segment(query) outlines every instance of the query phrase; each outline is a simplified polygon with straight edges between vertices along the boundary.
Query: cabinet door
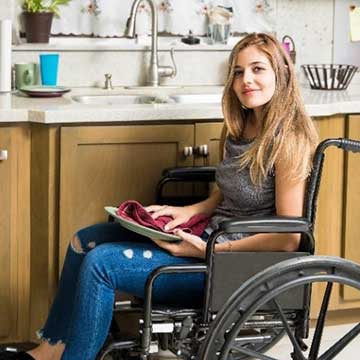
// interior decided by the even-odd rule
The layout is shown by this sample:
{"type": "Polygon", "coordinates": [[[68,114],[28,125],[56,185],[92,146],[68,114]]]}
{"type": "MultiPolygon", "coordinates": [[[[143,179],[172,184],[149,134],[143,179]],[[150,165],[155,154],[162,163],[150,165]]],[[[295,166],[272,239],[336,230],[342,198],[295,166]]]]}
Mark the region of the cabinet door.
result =
{"type": "Polygon", "coordinates": [[[0,212],[0,240],[1,244],[0,249],[0,262],[1,266],[0,279],[0,339],[7,338],[10,336],[12,323],[15,317],[12,317],[13,311],[11,304],[12,300],[11,277],[12,276],[11,261],[12,250],[11,247],[11,212],[12,208],[11,197],[11,190],[12,170],[11,165],[12,159],[11,136],[11,129],[7,128],[0,128],[0,150],[7,151],[9,155],[9,159],[0,160],[0,200],[2,209],[0,212]]]}
{"type": "Polygon", "coordinates": [[[194,142],[194,125],[169,125],[147,126],[65,127],[61,129],[60,192],[60,265],[62,264],[67,245],[76,231],[85,226],[108,219],[103,206],[110,205],[115,206],[128,199],[135,199],[146,205],[154,202],[155,186],[161,175],[163,169],[169,167],[190,166],[194,163],[192,157],[184,158],[183,151],[184,146],[192,146],[194,142]]]}
{"type": "Polygon", "coordinates": [[[207,145],[209,154],[206,159],[200,156],[195,156],[195,165],[199,166],[204,165],[216,166],[219,162],[220,158],[219,153],[219,147],[221,131],[223,127],[222,121],[217,123],[197,123],[195,126],[195,146],[207,145]]]}
{"type": "MultiPolygon", "coordinates": [[[[344,244],[344,258],[360,263],[359,229],[360,219],[360,174],[359,170],[360,166],[360,154],[356,153],[348,152],[346,153],[345,172],[345,177],[346,181],[345,190],[345,219],[344,244]]],[[[360,140],[360,116],[349,116],[347,127],[347,137],[356,140],[360,140]]],[[[343,296],[345,301],[356,300],[360,301],[359,292],[354,290],[345,288],[343,296]]]]}
{"type": "MultiPolygon", "coordinates": [[[[318,207],[315,226],[316,254],[321,255],[341,256],[342,233],[343,219],[343,200],[344,176],[343,172],[344,162],[344,151],[333,147],[326,150],[325,154],[325,158],[318,200],[318,207]]],[[[333,116],[331,117],[315,118],[314,121],[318,131],[320,141],[329,138],[335,138],[344,137],[345,133],[345,120],[344,116],[333,116]]],[[[312,305],[312,317],[317,317],[320,306],[325,286],[317,284],[313,286],[312,305]]],[[[341,290],[337,285],[333,290],[333,295],[331,298],[330,309],[335,310],[341,308],[340,301],[340,296],[341,290]]]]}
{"type": "Polygon", "coordinates": [[[28,126],[15,126],[13,127],[0,127],[0,150],[7,150],[7,158],[3,156],[3,160],[0,160],[0,202],[1,206],[0,215],[0,263],[1,267],[0,276],[0,341],[14,341],[25,340],[28,335],[29,278],[30,254],[30,223],[29,170],[30,138],[28,126]]]}
{"type": "MultiPolygon", "coordinates": [[[[204,157],[205,156],[194,155],[194,166],[217,166],[220,160],[220,148],[219,150],[221,133],[223,126],[222,122],[217,123],[199,123],[195,124],[195,147],[207,146],[208,152],[208,156],[204,157]]],[[[197,183],[193,185],[193,191],[198,195],[207,196],[211,191],[212,185],[209,186],[204,184],[197,183]]]]}

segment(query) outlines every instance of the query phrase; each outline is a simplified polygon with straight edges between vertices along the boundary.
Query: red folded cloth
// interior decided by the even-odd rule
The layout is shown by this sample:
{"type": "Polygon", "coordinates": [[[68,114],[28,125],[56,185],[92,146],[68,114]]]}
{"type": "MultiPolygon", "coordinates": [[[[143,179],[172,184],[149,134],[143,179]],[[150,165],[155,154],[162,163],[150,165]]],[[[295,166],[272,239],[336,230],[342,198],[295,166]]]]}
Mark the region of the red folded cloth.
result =
{"type": "Polygon", "coordinates": [[[186,222],[169,231],[164,229],[165,225],[173,219],[172,217],[168,216],[161,216],[156,219],[152,219],[151,213],[147,212],[142,205],[138,202],[134,200],[129,200],[119,205],[116,214],[128,220],[131,220],[141,225],[160,231],[167,233],[173,233],[175,229],[180,229],[186,232],[199,236],[203,233],[208,224],[209,220],[207,216],[203,214],[199,214],[192,217],[186,222]]]}

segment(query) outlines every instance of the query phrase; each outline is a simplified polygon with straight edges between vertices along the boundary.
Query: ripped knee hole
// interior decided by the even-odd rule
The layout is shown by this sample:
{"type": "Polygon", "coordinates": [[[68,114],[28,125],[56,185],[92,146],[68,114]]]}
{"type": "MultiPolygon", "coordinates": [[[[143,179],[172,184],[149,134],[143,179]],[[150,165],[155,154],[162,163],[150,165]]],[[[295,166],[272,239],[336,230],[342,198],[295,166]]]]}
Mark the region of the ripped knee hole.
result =
{"type": "MultiPolygon", "coordinates": [[[[78,236],[76,235],[75,234],[71,242],[72,249],[76,252],[81,254],[85,253],[85,252],[78,236]]],[[[90,241],[87,245],[87,248],[92,249],[96,247],[96,243],[94,241],[90,241]]]]}
{"type": "Polygon", "coordinates": [[[84,253],[84,251],[81,244],[80,240],[77,235],[74,235],[74,236],[71,242],[71,247],[74,252],[82,254],[84,253]]]}

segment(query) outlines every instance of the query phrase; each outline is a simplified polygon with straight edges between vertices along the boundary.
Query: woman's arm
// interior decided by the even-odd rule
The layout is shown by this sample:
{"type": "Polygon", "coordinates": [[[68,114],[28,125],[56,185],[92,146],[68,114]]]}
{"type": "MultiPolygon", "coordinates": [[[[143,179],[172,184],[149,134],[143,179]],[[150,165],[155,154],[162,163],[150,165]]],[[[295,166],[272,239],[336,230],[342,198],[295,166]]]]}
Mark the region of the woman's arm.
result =
{"type": "MultiPolygon", "coordinates": [[[[276,214],[279,216],[302,216],[306,181],[290,181],[286,179],[286,170],[279,161],[274,168],[276,168],[275,177],[275,198],[276,214]]],[[[230,243],[215,244],[215,251],[294,251],[298,249],[300,241],[300,234],[284,233],[286,234],[256,234],[243,239],[233,241],[230,243]]]]}
{"type": "Polygon", "coordinates": [[[211,193],[209,197],[205,200],[201,202],[188,206],[189,210],[193,215],[198,214],[205,214],[209,216],[212,214],[220,202],[222,201],[223,197],[221,192],[217,185],[215,184],[214,188],[211,193]]]}

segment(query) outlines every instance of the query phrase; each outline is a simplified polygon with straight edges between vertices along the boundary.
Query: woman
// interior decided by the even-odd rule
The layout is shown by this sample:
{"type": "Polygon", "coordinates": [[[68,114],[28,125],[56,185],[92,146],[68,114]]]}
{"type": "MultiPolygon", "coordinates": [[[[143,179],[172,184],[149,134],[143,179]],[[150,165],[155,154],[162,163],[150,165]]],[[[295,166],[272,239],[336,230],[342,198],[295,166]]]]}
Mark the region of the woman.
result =
{"type": "MultiPolygon", "coordinates": [[[[155,219],[163,214],[174,218],[168,225],[169,230],[186,221],[196,214],[204,213],[211,216],[210,224],[201,237],[175,231],[184,240],[178,244],[154,239],[150,240],[121,228],[118,224],[99,224],[80,230],[74,238],[68,250],[57,294],[46,324],[41,331],[42,343],[32,351],[13,357],[17,359],[74,359],[94,359],[106,338],[111,321],[115,288],[139,296],[144,296],[144,285],[149,272],[161,265],[191,263],[205,257],[206,237],[222,220],[241,215],[275,215],[302,216],[305,183],[311,169],[311,160],[317,141],[317,136],[311,120],[306,114],[298,90],[293,65],[279,42],[268,34],[250,34],[240,41],[234,48],[230,57],[228,78],[224,89],[223,106],[225,125],[222,138],[224,145],[224,159],[218,167],[216,178],[218,186],[207,200],[190,206],[183,207],[161,206],[154,205],[147,208],[155,219]]],[[[299,245],[300,234],[233,234],[220,238],[215,251],[296,251],[299,245]]],[[[203,288],[203,275],[199,274],[163,276],[157,281],[154,292],[154,301],[168,303],[179,303],[179,299],[201,299],[203,288]],[[183,287],[190,296],[183,296],[183,287]]]]}

